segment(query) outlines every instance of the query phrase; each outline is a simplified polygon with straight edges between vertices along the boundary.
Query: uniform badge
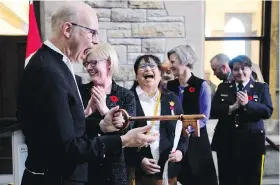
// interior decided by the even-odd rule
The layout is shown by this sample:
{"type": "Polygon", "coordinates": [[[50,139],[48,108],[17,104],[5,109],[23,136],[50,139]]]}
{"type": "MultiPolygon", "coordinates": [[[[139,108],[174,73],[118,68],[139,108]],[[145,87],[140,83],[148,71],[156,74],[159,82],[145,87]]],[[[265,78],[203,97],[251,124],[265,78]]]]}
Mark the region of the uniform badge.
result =
{"type": "Polygon", "coordinates": [[[254,87],[253,84],[250,84],[250,88],[253,88],[254,87]]]}

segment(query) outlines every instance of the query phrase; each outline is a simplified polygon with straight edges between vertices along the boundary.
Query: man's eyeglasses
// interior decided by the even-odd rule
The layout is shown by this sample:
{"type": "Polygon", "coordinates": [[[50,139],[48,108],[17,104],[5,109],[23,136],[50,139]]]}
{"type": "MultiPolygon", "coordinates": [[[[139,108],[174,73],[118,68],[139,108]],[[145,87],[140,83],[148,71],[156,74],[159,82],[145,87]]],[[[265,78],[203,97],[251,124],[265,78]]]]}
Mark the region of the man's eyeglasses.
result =
{"type": "Polygon", "coordinates": [[[104,61],[108,61],[106,60],[93,60],[89,61],[83,62],[83,66],[86,68],[87,68],[89,64],[91,67],[95,67],[99,62],[104,61]]]}
{"type": "Polygon", "coordinates": [[[92,39],[98,35],[98,31],[96,30],[94,30],[92,29],[78,24],[70,22],[73,26],[76,26],[89,30],[91,34],[92,39]]]}
{"type": "Polygon", "coordinates": [[[142,70],[146,69],[146,67],[148,67],[152,69],[154,69],[158,66],[156,64],[150,63],[144,63],[139,65],[139,69],[143,69],[142,70]]]}

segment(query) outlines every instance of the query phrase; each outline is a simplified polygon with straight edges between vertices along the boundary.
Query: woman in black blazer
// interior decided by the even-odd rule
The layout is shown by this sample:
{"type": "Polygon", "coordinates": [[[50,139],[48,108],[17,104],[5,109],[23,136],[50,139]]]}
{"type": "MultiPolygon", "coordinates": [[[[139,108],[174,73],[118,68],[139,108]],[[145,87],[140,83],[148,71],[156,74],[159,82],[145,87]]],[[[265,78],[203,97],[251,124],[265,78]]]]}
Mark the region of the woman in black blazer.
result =
{"type": "Polygon", "coordinates": [[[196,54],[190,46],[186,45],[180,45],[168,52],[168,57],[171,63],[171,68],[177,79],[168,82],[167,89],[173,91],[177,95],[182,106],[185,114],[204,114],[207,118],[199,120],[200,128],[200,137],[193,136],[194,129],[189,126],[188,130],[190,134],[189,148],[183,160],[182,170],[179,177],[179,181],[184,185],[217,185],[217,179],[210,143],[206,127],[208,118],[209,118],[211,105],[211,89],[206,81],[195,76],[191,71],[194,64],[197,60],[196,54]]]}
{"type": "MultiPolygon", "coordinates": [[[[161,185],[163,176],[164,166],[167,160],[171,160],[168,166],[168,180],[170,185],[177,185],[177,179],[178,171],[180,168],[179,163],[187,149],[188,143],[188,137],[181,135],[182,129],[176,132],[175,131],[177,121],[174,120],[170,121],[135,121],[134,127],[141,127],[149,124],[153,125],[150,134],[155,133],[160,133],[160,138],[147,148],[136,149],[132,149],[131,160],[135,168],[136,185],[161,185]],[[179,140],[178,145],[174,147],[174,140],[177,136],[179,140]],[[170,153],[173,147],[174,151],[170,153]]],[[[161,78],[160,69],[161,71],[161,63],[157,56],[150,55],[145,55],[138,57],[134,65],[134,68],[137,80],[131,89],[135,96],[136,102],[136,115],[139,116],[168,115],[178,115],[183,113],[182,108],[175,94],[169,91],[158,90],[159,85],[161,78]]]]}
{"type": "MultiPolygon", "coordinates": [[[[125,109],[131,116],[135,114],[135,99],[132,92],[116,84],[116,82],[111,78],[117,73],[118,65],[118,58],[115,50],[109,43],[101,43],[96,45],[88,52],[86,60],[83,63],[89,74],[91,82],[79,86],[84,105],[86,108],[91,95],[96,105],[96,110],[92,113],[87,112],[87,108],[84,114],[91,114],[86,118],[87,134],[90,138],[105,134],[95,128],[95,124],[101,120],[110,108],[118,106],[122,109],[125,109]]],[[[128,185],[126,166],[124,152],[123,152],[121,156],[107,157],[106,155],[104,159],[89,163],[88,178],[88,185],[102,184],[103,185],[128,185]]],[[[106,134],[115,135],[123,135],[127,130],[133,126],[133,122],[131,122],[129,127],[125,130],[106,134]]]]}

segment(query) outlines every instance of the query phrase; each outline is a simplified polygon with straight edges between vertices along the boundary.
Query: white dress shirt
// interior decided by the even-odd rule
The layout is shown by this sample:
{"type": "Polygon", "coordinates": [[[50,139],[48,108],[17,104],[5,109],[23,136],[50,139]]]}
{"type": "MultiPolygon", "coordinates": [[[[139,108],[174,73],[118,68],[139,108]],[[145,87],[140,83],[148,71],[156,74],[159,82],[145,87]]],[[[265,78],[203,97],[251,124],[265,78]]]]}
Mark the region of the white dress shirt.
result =
{"type": "Polygon", "coordinates": [[[74,71],[73,67],[69,58],[65,55],[54,45],[48,40],[47,40],[43,43],[50,48],[63,56],[63,60],[62,58],[63,61],[69,69],[73,76],[76,86],[80,99],[82,103],[83,104],[81,96],[79,90],[76,80],[74,71]]]}
{"type": "MultiPolygon", "coordinates": [[[[136,92],[139,98],[141,106],[146,117],[147,116],[155,116],[154,114],[158,96],[159,96],[159,91],[157,91],[155,95],[153,97],[149,97],[147,93],[142,90],[140,86],[137,86],[136,88],[136,92]]],[[[150,145],[150,147],[153,158],[154,159],[157,161],[159,160],[159,143],[160,139],[158,138],[157,140],[150,145]]],[[[154,121],[154,124],[150,131],[150,134],[159,133],[160,131],[160,121],[154,121]]],[[[159,103],[157,112],[156,116],[160,115],[161,109],[161,105],[159,101],[159,103]]],[[[152,124],[152,121],[147,121],[147,124],[150,125],[152,124]]]]}

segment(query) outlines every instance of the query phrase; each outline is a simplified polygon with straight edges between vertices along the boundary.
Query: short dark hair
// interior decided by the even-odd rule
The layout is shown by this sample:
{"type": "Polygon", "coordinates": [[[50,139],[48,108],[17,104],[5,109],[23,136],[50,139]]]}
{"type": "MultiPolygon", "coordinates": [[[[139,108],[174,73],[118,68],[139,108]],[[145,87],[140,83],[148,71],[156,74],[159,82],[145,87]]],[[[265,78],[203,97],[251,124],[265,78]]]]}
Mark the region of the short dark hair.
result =
{"type": "Polygon", "coordinates": [[[222,64],[231,62],[230,61],[230,59],[226,54],[220,53],[216,55],[210,60],[210,62],[211,64],[213,60],[216,59],[218,60],[216,61],[218,61],[222,64]]]}
{"type": "Polygon", "coordinates": [[[229,62],[229,66],[232,70],[233,66],[233,64],[237,63],[241,63],[240,64],[251,68],[252,67],[252,63],[249,57],[245,55],[240,55],[234,58],[229,62]]]}
{"type": "Polygon", "coordinates": [[[134,64],[134,67],[135,75],[137,75],[137,71],[139,67],[140,62],[143,60],[147,63],[151,62],[151,59],[156,63],[158,68],[159,68],[160,71],[161,69],[161,63],[160,59],[156,56],[155,55],[151,55],[147,54],[148,55],[142,55],[138,57],[137,58],[134,64]]]}
{"type": "MultiPolygon", "coordinates": [[[[148,63],[152,61],[149,60],[151,59],[156,63],[159,70],[161,71],[161,63],[160,59],[156,56],[155,55],[151,55],[147,54],[148,55],[142,55],[138,57],[137,58],[134,64],[134,67],[135,75],[137,75],[137,71],[139,67],[140,62],[144,59],[146,63],[147,61],[148,63]]],[[[134,80],[133,84],[131,88],[131,89],[135,89],[139,84],[137,80],[134,80]]]]}

